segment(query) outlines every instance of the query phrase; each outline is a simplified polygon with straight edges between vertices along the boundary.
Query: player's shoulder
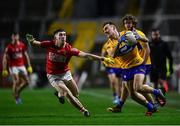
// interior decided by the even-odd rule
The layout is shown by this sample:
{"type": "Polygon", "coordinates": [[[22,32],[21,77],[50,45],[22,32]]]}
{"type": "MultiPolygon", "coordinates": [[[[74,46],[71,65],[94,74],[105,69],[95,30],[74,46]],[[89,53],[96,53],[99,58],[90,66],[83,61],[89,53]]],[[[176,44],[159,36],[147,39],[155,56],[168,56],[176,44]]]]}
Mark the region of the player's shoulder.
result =
{"type": "Polygon", "coordinates": [[[144,32],[140,31],[142,30],[136,29],[136,32],[141,35],[145,35],[144,32]]]}
{"type": "Polygon", "coordinates": [[[25,46],[25,43],[23,41],[19,41],[19,43],[21,46],[25,46]]]}
{"type": "Polygon", "coordinates": [[[118,41],[114,39],[108,39],[108,40],[105,44],[104,46],[107,48],[115,45],[119,42],[118,41]]]}
{"type": "Polygon", "coordinates": [[[72,45],[67,42],[66,41],[64,49],[67,50],[67,51],[72,49],[73,48],[72,45]]]}
{"type": "Polygon", "coordinates": [[[106,47],[111,41],[110,37],[108,40],[106,40],[105,44],[104,42],[104,47],[106,47]]]}
{"type": "Polygon", "coordinates": [[[13,46],[11,42],[6,45],[6,49],[12,48],[13,46]]]}
{"type": "Polygon", "coordinates": [[[67,42],[65,43],[65,47],[72,47],[72,45],[67,42]]]}
{"type": "Polygon", "coordinates": [[[12,43],[11,42],[7,44],[6,47],[11,47],[12,45],[12,43]]]}

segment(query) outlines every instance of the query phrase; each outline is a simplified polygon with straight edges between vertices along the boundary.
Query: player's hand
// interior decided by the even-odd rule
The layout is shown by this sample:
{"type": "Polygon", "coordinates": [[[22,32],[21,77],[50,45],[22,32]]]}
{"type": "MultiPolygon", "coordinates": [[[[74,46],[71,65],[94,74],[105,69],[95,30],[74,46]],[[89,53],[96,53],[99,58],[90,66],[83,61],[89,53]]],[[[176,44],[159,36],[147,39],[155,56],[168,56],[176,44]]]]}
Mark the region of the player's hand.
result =
{"type": "Polygon", "coordinates": [[[28,34],[26,34],[26,38],[28,42],[28,43],[33,44],[34,39],[35,40],[33,36],[34,35],[28,34]]]}
{"type": "Polygon", "coordinates": [[[103,62],[106,64],[114,64],[116,62],[114,60],[108,57],[105,57],[103,62]]]}
{"type": "Polygon", "coordinates": [[[102,62],[105,67],[108,66],[108,63],[104,61],[102,62]]]}
{"type": "Polygon", "coordinates": [[[8,75],[8,71],[7,70],[3,70],[2,72],[2,76],[5,77],[9,76],[8,75]]]}
{"type": "Polygon", "coordinates": [[[32,67],[30,65],[27,69],[27,71],[31,74],[33,71],[32,67]]]}
{"type": "Polygon", "coordinates": [[[126,38],[123,34],[118,41],[119,42],[125,42],[126,40],[126,38]]]}
{"type": "Polygon", "coordinates": [[[133,31],[133,33],[135,36],[136,40],[137,40],[141,39],[140,35],[135,31],[133,31]]]}

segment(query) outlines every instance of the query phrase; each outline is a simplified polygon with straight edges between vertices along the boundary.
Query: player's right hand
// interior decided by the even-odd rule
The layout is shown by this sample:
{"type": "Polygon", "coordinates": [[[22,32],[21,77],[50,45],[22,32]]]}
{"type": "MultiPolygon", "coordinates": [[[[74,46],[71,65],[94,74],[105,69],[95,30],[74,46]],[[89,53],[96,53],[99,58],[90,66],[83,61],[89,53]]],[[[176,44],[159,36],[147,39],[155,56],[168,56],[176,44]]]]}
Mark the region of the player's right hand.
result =
{"type": "Polygon", "coordinates": [[[9,76],[8,75],[8,71],[7,70],[3,70],[2,72],[2,76],[5,77],[9,76]]]}
{"type": "Polygon", "coordinates": [[[30,65],[27,69],[27,71],[31,74],[33,71],[32,67],[30,65]]]}
{"type": "Polygon", "coordinates": [[[26,38],[29,43],[33,44],[34,39],[35,40],[33,36],[34,35],[28,34],[26,34],[26,38]]]}

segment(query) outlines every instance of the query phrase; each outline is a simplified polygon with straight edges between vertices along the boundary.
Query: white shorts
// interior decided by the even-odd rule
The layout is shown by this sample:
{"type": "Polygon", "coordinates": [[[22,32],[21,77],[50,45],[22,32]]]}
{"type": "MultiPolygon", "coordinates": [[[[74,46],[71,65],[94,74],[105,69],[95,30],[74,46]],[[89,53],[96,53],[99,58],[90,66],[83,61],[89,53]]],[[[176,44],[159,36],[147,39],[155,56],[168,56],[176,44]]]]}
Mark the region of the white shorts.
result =
{"type": "Polygon", "coordinates": [[[67,71],[67,72],[60,74],[53,75],[51,74],[47,74],[47,77],[50,83],[53,87],[59,83],[65,83],[65,81],[69,81],[73,79],[70,71],[67,71]]]}
{"type": "Polygon", "coordinates": [[[9,68],[10,74],[21,74],[27,76],[28,74],[26,69],[25,66],[14,66],[9,68]]]}

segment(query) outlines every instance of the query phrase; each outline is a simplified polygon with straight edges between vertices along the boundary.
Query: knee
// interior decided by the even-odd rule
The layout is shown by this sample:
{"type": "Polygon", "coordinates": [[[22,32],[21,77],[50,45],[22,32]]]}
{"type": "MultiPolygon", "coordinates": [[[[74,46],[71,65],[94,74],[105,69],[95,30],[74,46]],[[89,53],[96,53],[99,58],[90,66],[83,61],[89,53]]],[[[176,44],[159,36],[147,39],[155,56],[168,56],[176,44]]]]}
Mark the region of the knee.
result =
{"type": "Polygon", "coordinates": [[[137,85],[139,86],[134,87],[134,90],[138,92],[143,92],[143,86],[137,85]]]}

